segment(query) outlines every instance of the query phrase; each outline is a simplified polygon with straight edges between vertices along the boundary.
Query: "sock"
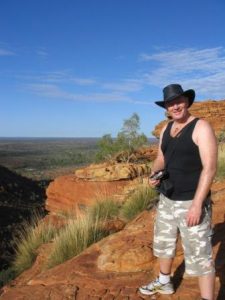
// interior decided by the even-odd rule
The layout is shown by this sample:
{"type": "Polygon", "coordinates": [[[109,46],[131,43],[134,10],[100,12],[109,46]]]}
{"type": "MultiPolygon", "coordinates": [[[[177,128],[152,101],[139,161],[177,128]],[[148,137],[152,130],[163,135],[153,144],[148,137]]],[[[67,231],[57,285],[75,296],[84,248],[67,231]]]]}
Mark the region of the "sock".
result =
{"type": "Polygon", "coordinates": [[[170,282],[170,274],[162,274],[160,271],[159,276],[159,282],[163,284],[168,284],[166,283],[170,282]]]}

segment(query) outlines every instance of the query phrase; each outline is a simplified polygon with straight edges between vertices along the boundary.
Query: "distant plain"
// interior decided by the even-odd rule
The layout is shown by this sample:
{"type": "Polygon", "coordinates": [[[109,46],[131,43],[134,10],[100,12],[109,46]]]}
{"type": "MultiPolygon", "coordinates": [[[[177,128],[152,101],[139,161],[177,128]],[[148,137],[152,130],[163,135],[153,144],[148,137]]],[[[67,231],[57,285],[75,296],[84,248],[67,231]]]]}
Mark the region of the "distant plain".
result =
{"type": "Polygon", "coordinates": [[[95,160],[95,156],[98,148],[97,145],[98,138],[0,138],[0,165],[4,166],[13,171],[21,175],[34,180],[43,180],[45,179],[50,180],[60,175],[67,173],[72,172],[77,168],[91,163],[95,160]]]}

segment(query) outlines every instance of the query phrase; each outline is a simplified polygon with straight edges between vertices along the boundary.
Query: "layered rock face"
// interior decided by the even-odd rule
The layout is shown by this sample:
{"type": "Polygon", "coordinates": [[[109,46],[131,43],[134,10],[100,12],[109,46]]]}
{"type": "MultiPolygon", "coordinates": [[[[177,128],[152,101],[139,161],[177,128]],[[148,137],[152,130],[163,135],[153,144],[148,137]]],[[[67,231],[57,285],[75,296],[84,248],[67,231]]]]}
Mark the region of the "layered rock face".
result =
{"type": "Polygon", "coordinates": [[[127,163],[113,164],[106,163],[102,164],[96,165],[91,165],[83,169],[77,170],[75,174],[77,178],[92,181],[106,181],[108,182],[121,180],[128,179],[133,179],[139,176],[141,176],[149,173],[150,172],[150,168],[145,164],[137,164],[127,163]]]}
{"type": "MultiPolygon", "coordinates": [[[[210,100],[207,101],[201,102],[196,102],[191,106],[189,110],[191,114],[195,116],[200,118],[205,119],[211,124],[215,131],[216,135],[217,135],[222,131],[220,130],[225,130],[225,123],[220,121],[225,120],[225,100],[216,101],[210,100]]],[[[162,128],[168,121],[168,119],[157,124],[153,132],[152,133],[155,137],[159,138],[160,133],[162,128]]]]}
{"type": "Polygon", "coordinates": [[[52,182],[51,182],[47,190],[47,194],[46,209],[52,213],[62,211],[71,211],[77,214],[81,213],[84,208],[96,202],[98,199],[111,197],[117,200],[123,200],[126,194],[131,190],[150,173],[150,168],[148,162],[155,159],[157,150],[155,144],[147,149],[142,149],[134,154],[133,158],[140,161],[145,159],[145,163],[124,163],[110,162],[106,163],[89,165],[90,166],[74,171],[76,173],[58,177],[52,182]]]}
{"type": "Polygon", "coordinates": [[[116,182],[99,182],[80,180],[74,175],[70,174],[71,175],[61,176],[55,179],[49,186],[46,193],[47,193],[46,209],[52,213],[59,212],[63,212],[67,211],[75,214],[75,215],[80,214],[85,207],[89,206],[95,202],[99,199],[113,196],[115,198],[119,198],[123,191],[123,189],[128,183],[129,181],[123,180],[116,182]]]}

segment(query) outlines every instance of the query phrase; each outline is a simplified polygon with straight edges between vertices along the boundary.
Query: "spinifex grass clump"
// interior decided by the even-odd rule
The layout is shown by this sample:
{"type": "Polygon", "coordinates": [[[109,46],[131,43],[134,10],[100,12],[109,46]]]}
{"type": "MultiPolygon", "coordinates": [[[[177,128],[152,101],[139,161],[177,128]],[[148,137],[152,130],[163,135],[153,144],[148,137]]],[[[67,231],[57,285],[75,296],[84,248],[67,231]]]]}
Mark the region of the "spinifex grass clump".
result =
{"type": "Polygon", "coordinates": [[[95,222],[88,216],[84,216],[77,219],[69,221],[68,225],[63,229],[55,239],[54,242],[53,250],[49,258],[48,267],[52,267],[61,263],[79,254],[88,247],[92,244],[98,241],[104,237],[108,235],[108,232],[101,227],[99,221],[96,217],[95,222]]]}
{"type": "Polygon", "coordinates": [[[218,158],[217,175],[215,176],[219,179],[221,179],[225,178],[225,147],[224,143],[219,146],[218,157],[218,158]]]}
{"type": "Polygon", "coordinates": [[[56,234],[58,230],[50,223],[45,224],[41,220],[39,216],[34,216],[31,224],[27,223],[22,227],[15,239],[15,244],[16,252],[15,259],[13,262],[12,268],[15,270],[16,274],[19,274],[30,267],[33,263],[37,255],[37,250],[39,246],[52,240],[56,234]]]}
{"type": "Polygon", "coordinates": [[[122,206],[116,201],[107,197],[106,198],[102,197],[80,217],[73,219],[69,218],[66,226],[59,231],[49,224],[40,223],[39,219],[35,219],[32,226],[24,226],[24,229],[20,233],[16,241],[17,247],[17,255],[13,266],[17,273],[20,273],[31,266],[37,254],[36,251],[39,246],[52,240],[52,250],[48,257],[47,267],[52,267],[61,263],[79,254],[91,245],[95,243],[110,234],[110,229],[107,229],[107,221],[122,215],[124,219],[129,220],[133,218],[139,213],[147,208],[148,209],[154,205],[154,201],[156,197],[156,192],[152,189],[148,187],[142,187],[135,191],[128,201],[122,206]]]}
{"type": "Polygon", "coordinates": [[[118,216],[120,207],[118,202],[112,199],[108,198],[107,198],[103,200],[97,200],[97,201],[94,205],[89,208],[87,213],[92,220],[95,221],[96,219],[100,221],[100,220],[104,221],[107,220],[112,219],[118,216]]]}
{"type": "Polygon", "coordinates": [[[157,192],[153,189],[149,187],[145,186],[136,190],[128,200],[126,201],[121,210],[121,217],[128,221],[132,219],[140,213],[146,209],[149,209],[153,207],[156,201],[157,197],[157,192]]]}

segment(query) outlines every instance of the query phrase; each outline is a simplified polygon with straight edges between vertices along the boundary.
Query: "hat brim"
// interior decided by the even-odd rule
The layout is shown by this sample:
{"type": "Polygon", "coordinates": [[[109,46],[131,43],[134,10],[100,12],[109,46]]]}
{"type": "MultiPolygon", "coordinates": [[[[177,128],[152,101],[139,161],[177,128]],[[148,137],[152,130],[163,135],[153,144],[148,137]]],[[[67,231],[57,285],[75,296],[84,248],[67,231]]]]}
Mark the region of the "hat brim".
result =
{"type": "Polygon", "coordinates": [[[166,108],[166,104],[181,96],[185,96],[187,97],[189,101],[189,106],[187,107],[189,107],[193,104],[195,97],[195,91],[192,89],[190,89],[186,91],[181,94],[177,95],[166,101],[157,101],[154,103],[163,108],[166,108]]]}

